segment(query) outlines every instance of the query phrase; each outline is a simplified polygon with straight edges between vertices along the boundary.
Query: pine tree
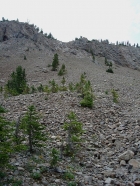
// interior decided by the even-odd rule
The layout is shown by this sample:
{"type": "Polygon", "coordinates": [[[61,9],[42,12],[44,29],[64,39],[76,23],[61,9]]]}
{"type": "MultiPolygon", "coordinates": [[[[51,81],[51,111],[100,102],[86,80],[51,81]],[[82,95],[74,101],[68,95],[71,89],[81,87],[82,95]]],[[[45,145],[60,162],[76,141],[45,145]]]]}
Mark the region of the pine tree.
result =
{"type": "Polygon", "coordinates": [[[63,126],[64,130],[66,130],[68,132],[67,143],[66,149],[67,153],[67,154],[72,155],[74,153],[75,147],[77,143],[81,142],[81,136],[83,132],[83,128],[82,130],[83,124],[81,122],[77,121],[77,117],[75,113],[74,112],[70,112],[70,114],[68,114],[68,118],[69,122],[65,122],[63,126]]]}
{"type": "Polygon", "coordinates": [[[52,71],[56,71],[58,67],[59,63],[58,55],[57,52],[54,56],[52,64],[52,71]]]}
{"type": "Polygon", "coordinates": [[[58,85],[55,81],[54,79],[48,83],[51,85],[51,89],[50,89],[52,93],[54,93],[58,92],[59,87],[58,86],[58,85]]]}
{"type": "Polygon", "coordinates": [[[19,66],[16,68],[16,72],[12,72],[11,76],[10,74],[11,80],[8,80],[8,84],[7,82],[6,86],[8,93],[10,93],[12,95],[16,95],[21,94],[23,93],[26,86],[27,86],[26,82],[27,83],[25,71],[26,70],[21,68],[23,67],[19,66]]]}
{"type": "Polygon", "coordinates": [[[44,126],[39,123],[39,117],[34,106],[32,105],[28,107],[28,110],[26,114],[23,118],[21,122],[21,124],[20,128],[23,129],[23,133],[27,134],[28,138],[28,142],[29,150],[32,154],[33,151],[33,147],[39,147],[43,146],[43,141],[46,141],[47,140],[46,136],[47,135],[43,133],[44,128],[45,130],[44,126]]]}
{"type": "Polygon", "coordinates": [[[65,78],[63,77],[61,82],[63,86],[63,88],[66,82],[65,78]]]}
{"type": "MultiPolygon", "coordinates": [[[[12,143],[12,134],[13,130],[12,123],[8,121],[1,115],[0,116],[0,168],[5,166],[8,162],[10,153],[13,151],[11,143],[12,143]]],[[[1,105],[0,108],[0,114],[4,113],[5,112],[6,112],[4,108],[1,105]]]]}

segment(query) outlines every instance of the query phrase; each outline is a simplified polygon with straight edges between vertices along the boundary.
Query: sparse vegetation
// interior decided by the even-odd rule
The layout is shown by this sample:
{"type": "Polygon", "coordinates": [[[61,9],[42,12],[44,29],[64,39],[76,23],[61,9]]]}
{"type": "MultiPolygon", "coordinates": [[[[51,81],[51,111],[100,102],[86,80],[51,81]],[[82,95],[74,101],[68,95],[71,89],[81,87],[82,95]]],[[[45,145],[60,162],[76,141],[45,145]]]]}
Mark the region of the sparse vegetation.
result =
{"type": "Polygon", "coordinates": [[[64,77],[63,77],[61,81],[62,86],[59,87],[59,90],[62,91],[67,91],[67,87],[65,85],[66,81],[64,77]]]}
{"type": "Polygon", "coordinates": [[[28,107],[28,110],[26,114],[22,119],[20,127],[23,131],[23,133],[27,134],[28,140],[29,143],[28,144],[29,150],[32,154],[33,150],[33,147],[39,147],[43,146],[43,141],[46,141],[47,140],[46,136],[47,135],[43,133],[43,132],[45,128],[40,124],[38,120],[39,120],[39,117],[34,106],[32,105],[28,107]]]}
{"type": "Polygon", "coordinates": [[[72,93],[75,89],[75,86],[72,82],[70,83],[69,84],[69,89],[72,93]]]}
{"type": "Polygon", "coordinates": [[[106,89],[105,94],[108,95],[108,90],[107,91],[106,89]]]}
{"type": "Polygon", "coordinates": [[[61,76],[65,74],[66,72],[65,66],[66,65],[62,64],[61,68],[58,73],[59,76],[61,76]]]}
{"type": "Polygon", "coordinates": [[[35,172],[31,174],[32,178],[36,180],[40,180],[41,178],[41,173],[37,172],[35,172]]]}
{"type": "Polygon", "coordinates": [[[70,172],[66,172],[65,174],[64,172],[63,179],[68,180],[73,180],[75,178],[74,174],[70,172]]]}
{"type": "Polygon", "coordinates": [[[68,115],[68,119],[69,121],[64,123],[63,127],[65,131],[66,129],[67,133],[67,144],[65,150],[66,155],[73,156],[73,155],[75,151],[78,147],[78,143],[82,142],[81,141],[81,136],[83,132],[83,128],[82,130],[83,124],[81,122],[77,121],[77,117],[75,113],[74,112],[70,112],[68,115]]]}
{"type": "Polygon", "coordinates": [[[83,99],[83,101],[82,99],[80,103],[82,107],[86,107],[91,108],[93,107],[93,95],[89,93],[86,93],[83,99]]]}
{"type": "Polygon", "coordinates": [[[57,149],[53,148],[51,154],[51,162],[50,163],[51,167],[55,167],[57,165],[59,158],[59,153],[57,149]]]}
{"type": "Polygon", "coordinates": [[[56,71],[58,67],[59,63],[58,55],[57,52],[54,56],[52,64],[52,71],[56,71]]]}
{"type": "Polygon", "coordinates": [[[92,56],[93,62],[95,62],[95,57],[94,53],[92,49],[90,49],[90,52],[92,56]]]}
{"type": "Polygon", "coordinates": [[[12,151],[13,153],[13,149],[11,145],[12,141],[12,137],[13,129],[12,123],[6,120],[2,115],[6,110],[1,106],[0,107],[0,169],[8,164],[9,156],[12,151]]]}
{"type": "MultiPolygon", "coordinates": [[[[11,45],[5,40],[10,39],[8,30],[5,29],[5,33],[2,39],[4,45],[0,59],[1,63],[0,82],[0,186],[36,185],[61,185],[74,186],[86,184],[89,185],[98,185],[106,183],[107,178],[100,172],[106,168],[107,164],[111,159],[110,167],[114,170],[116,164],[116,160],[131,147],[136,147],[132,151],[137,149],[139,145],[139,133],[138,129],[139,121],[139,79],[137,70],[134,71],[126,67],[122,67],[118,65],[121,61],[121,56],[117,63],[117,56],[119,52],[118,48],[123,48],[123,55],[127,52],[133,50],[132,58],[135,53],[136,55],[132,60],[133,66],[137,65],[137,55],[139,45],[134,44],[127,51],[124,47],[126,43],[121,44],[117,42],[117,46],[115,46],[113,59],[117,65],[111,63],[112,52],[110,56],[107,46],[107,41],[99,41],[95,40],[90,42],[85,38],[77,38],[66,45],[53,40],[51,35],[43,34],[43,31],[38,28],[39,33],[35,30],[34,34],[39,34],[39,42],[35,39],[28,49],[29,43],[24,47],[24,53],[19,61],[14,59],[15,55],[11,57],[9,49],[13,46],[12,53],[14,49],[12,42],[14,38],[10,41],[11,45]],[[28,70],[29,83],[27,83],[25,71],[20,65],[11,75],[6,83],[6,73],[18,64],[22,63],[26,63],[28,70]],[[66,74],[67,70],[64,64],[59,67],[58,55],[52,52],[58,51],[64,61],[67,61],[69,73],[66,74]],[[49,65],[50,69],[43,68],[47,61],[47,65],[53,53],[54,61],[58,63],[49,65]],[[95,61],[95,54],[97,54],[96,59],[96,65],[90,64],[91,58],[95,61]],[[45,51],[42,42],[42,37],[46,46],[50,44],[45,51]],[[127,134],[135,138],[131,140],[127,141],[127,134]],[[112,75],[105,72],[106,68],[108,73],[112,73],[116,68],[116,75],[112,75]],[[52,47],[56,44],[60,46],[59,50],[52,47]],[[78,73],[82,73],[79,80],[77,82],[78,73]],[[95,99],[92,84],[95,88],[96,100],[95,99]],[[118,145],[121,136],[124,139],[118,145]],[[123,148],[120,152],[119,148],[120,144],[123,148]],[[103,45],[107,51],[102,50],[103,45]],[[64,57],[61,48],[64,49],[64,57]],[[28,55],[30,60],[26,62],[28,55]],[[31,59],[37,55],[37,59],[31,59]],[[27,58],[23,55],[28,53],[27,58]],[[119,91],[121,96],[119,101],[119,91]],[[115,104],[121,101],[119,105],[115,104]],[[6,47],[7,43],[10,48],[6,47]],[[102,56],[106,56],[105,60],[102,56]],[[46,39],[45,36],[51,39],[46,39]],[[87,56],[83,57],[84,53],[87,56]]],[[[139,173],[136,169],[133,176],[133,171],[129,171],[124,175],[124,179],[119,179],[121,175],[115,177],[115,182],[123,185],[128,184],[128,181],[136,181],[130,178],[139,177],[139,173]]],[[[26,36],[21,39],[23,46],[27,39],[26,36]]],[[[117,169],[121,171],[122,165],[117,163],[117,169]]],[[[2,26],[8,25],[8,22],[1,22],[2,26]]],[[[20,39],[17,39],[18,43],[22,50],[20,39]]],[[[16,25],[21,23],[13,21],[16,25]]],[[[27,29],[30,25],[26,23],[27,29]]],[[[33,29],[37,29],[32,25],[33,29]]],[[[131,45],[128,42],[127,46],[131,45]]],[[[23,36],[19,34],[19,37],[23,36]]]]}
{"type": "Polygon", "coordinates": [[[37,88],[39,92],[43,92],[44,90],[44,88],[42,84],[39,84],[41,85],[37,87],[37,88]]]}
{"type": "Polygon", "coordinates": [[[54,93],[58,92],[59,86],[58,88],[58,83],[57,85],[54,79],[48,83],[52,86],[51,87],[50,89],[52,93],[54,93]]]}
{"type": "Polygon", "coordinates": [[[105,65],[109,67],[106,71],[106,72],[110,73],[114,73],[112,69],[112,62],[108,62],[107,58],[105,56],[105,65]]]}
{"type": "Polygon", "coordinates": [[[86,74],[82,74],[80,78],[80,83],[77,83],[76,85],[76,89],[78,93],[81,93],[81,97],[83,98],[80,103],[82,107],[87,107],[92,108],[93,106],[94,96],[92,92],[93,92],[92,89],[90,81],[87,81],[86,78],[86,74]]]}
{"type": "Polygon", "coordinates": [[[118,103],[118,97],[119,97],[117,92],[113,89],[111,91],[113,97],[113,101],[114,103],[118,103]]]}
{"type": "Polygon", "coordinates": [[[78,185],[74,182],[70,182],[69,181],[68,186],[75,186],[78,185]]]}
{"type": "Polygon", "coordinates": [[[109,68],[105,71],[109,73],[114,73],[112,69],[113,68],[109,68]]]}
{"type": "Polygon", "coordinates": [[[25,73],[25,69],[22,69],[21,65],[20,67],[19,65],[16,69],[16,72],[12,72],[11,76],[10,74],[11,80],[8,80],[8,83],[6,85],[6,92],[10,94],[15,96],[23,93],[27,85],[26,75],[25,73]]]}
{"type": "Polygon", "coordinates": [[[33,84],[31,87],[31,93],[35,93],[37,90],[33,84]]]}

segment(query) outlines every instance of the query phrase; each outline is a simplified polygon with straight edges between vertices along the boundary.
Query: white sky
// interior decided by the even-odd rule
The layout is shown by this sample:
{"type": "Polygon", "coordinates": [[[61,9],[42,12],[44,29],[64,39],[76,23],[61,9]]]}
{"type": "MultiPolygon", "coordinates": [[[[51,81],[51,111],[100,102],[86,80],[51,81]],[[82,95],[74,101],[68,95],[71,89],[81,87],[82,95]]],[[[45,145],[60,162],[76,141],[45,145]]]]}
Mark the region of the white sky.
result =
{"type": "Polygon", "coordinates": [[[89,40],[94,39],[107,39],[111,42],[122,41],[128,41],[132,44],[137,43],[140,45],[140,0],[0,0],[0,19],[4,18],[10,20],[16,20],[17,18],[22,22],[28,22],[36,25],[46,33],[52,33],[54,37],[61,41],[69,41],[73,40],[77,37],[79,38],[80,36],[87,37],[89,40]]]}

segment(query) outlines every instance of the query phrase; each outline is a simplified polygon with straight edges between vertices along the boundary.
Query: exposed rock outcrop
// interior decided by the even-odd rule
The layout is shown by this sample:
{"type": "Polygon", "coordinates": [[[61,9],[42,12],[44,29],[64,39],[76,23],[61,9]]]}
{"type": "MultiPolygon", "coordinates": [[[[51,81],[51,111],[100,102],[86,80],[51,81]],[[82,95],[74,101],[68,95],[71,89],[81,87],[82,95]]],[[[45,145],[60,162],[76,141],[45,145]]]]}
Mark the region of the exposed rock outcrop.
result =
{"type": "Polygon", "coordinates": [[[55,39],[48,39],[45,34],[41,33],[38,28],[34,25],[29,25],[28,23],[24,23],[16,21],[6,21],[2,22],[1,20],[0,25],[0,35],[1,49],[5,49],[5,47],[7,52],[12,45],[12,49],[16,51],[19,47],[24,48],[28,48],[32,47],[33,49],[36,48],[40,50],[47,50],[51,52],[55,52],[60,51],[63,53],[65,53],[79,57],[82,57],[88,54],[88,55],[92,52],[95,56],[105,57],[115,63],[122,66],[126,66],[135,69],[140,70],[140,49],[138,46],[137,48],[133,46],[124,46],[120,45],[110,44],[106,41],[98,42],[100,41],[94,40],[90,41],[86,38],[82,37],[73,41],[67,43],[61,42],[55,39]],[[14,44],[18,42],[18,46],[14,44]],[[10,42],[10,47],[9,45],[10,42]]]}

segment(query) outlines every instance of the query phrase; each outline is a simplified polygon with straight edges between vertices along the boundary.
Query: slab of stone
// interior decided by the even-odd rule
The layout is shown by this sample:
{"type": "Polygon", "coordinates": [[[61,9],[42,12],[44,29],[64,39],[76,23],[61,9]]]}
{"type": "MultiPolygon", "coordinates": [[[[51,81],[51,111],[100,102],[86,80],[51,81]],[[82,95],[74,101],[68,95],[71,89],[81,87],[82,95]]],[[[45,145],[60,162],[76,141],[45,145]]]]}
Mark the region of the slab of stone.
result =
{"type": "Polygon", "coordinates": [[[126,151],[120,155],[118,157],[119,160],[123,160],[128,161],[133,158],[134,154],[134,152],[130,150],[128,150],[126,151]]]}
{"type": "Polygon", "coordinates": [[[135,159],[131,159],[129,162],[129,165],[132,165],[134,169],[135,168],[140,168],[140,161],[139,161],[135,159]]]}

